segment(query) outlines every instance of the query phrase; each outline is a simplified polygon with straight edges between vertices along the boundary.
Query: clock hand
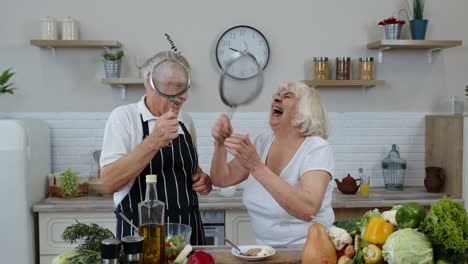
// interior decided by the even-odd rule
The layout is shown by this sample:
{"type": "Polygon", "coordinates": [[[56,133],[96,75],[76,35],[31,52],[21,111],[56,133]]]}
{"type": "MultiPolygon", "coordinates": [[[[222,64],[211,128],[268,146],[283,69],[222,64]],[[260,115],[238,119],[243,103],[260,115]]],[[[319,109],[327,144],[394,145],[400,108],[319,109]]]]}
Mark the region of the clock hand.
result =
{"type": "Polygon", "coordinates": [[[241,52],[239,50],[232,48],[228,48],[236,52],[241,52]]]}
{"type": "Polygon", "coordinates": [[[245,51],[250,51],[248,49],[248,45],[246,41],[244,39],[243,42],[245,46],[245,51]]]}

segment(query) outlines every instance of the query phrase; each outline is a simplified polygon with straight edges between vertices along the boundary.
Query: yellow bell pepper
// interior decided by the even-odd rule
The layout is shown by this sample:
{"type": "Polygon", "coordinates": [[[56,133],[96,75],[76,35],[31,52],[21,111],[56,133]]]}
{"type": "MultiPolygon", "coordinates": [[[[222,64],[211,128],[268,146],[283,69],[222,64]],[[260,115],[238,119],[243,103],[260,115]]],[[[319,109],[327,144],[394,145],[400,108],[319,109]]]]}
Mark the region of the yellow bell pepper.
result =
{"type": "Polygon", "coordinates": [[[384,261],[382,254],[381,249],[376,246],[376,245],[371,244],[369,245],[363,249],[364,254],[365,252],[365,256],[364,258],[365,264],[382,264],[384,261]]]}
{"type": "Polygon", "coordinates": [[[364,232],[363,239],[373,244],[377,244],[382,245],[384,244],[387,238],[394,230],[394,229],[393,225],[387,222],[383,219],[379,217],[378,217],[371,219],[367,226],[366,227],[364,232]]]}

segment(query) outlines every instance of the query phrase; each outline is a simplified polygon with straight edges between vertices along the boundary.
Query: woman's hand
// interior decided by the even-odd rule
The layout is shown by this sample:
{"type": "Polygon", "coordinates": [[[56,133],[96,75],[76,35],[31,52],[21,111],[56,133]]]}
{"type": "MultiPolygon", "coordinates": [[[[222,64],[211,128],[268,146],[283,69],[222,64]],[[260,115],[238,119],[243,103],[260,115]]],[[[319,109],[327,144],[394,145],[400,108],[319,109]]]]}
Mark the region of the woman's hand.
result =
{"type": "Polygon", "coordinates": [[[226,115],[222,114],[215,124],[214,125],[212,129],[212,135],[216,142],[220,144],[224,143],[225,139],[229,137],[232,133],[233,129],[229,120],[226,115]]]}
{"type": "Polygon", "coordinates": [[[234,134],[225,140],[224,144],[228,152],[232,154],[241,164],[244,167],[250,172],[252,172],[263,166],[263,164],[258,154],[254,145],[251,141],[248,135],[234,134]]]}
{"type": "Polygon", "coordinates": [[[156,146],[160,148],[169,145],[171,141],[178,137],[179,123],[177,118],[177,114],[169,110],[168,112],[160,116],[156,121],[155,127],[151,133],[152,141],[156,146]]]}
{"type": "Polygon", "coordinates": [[[192,178],[193,183],[192,188],[195,191],[203,195],[206,195],[210,193],[212,189],[212,183],[210,178],[207,173],[199,172],[193,175],[192,178]]]}

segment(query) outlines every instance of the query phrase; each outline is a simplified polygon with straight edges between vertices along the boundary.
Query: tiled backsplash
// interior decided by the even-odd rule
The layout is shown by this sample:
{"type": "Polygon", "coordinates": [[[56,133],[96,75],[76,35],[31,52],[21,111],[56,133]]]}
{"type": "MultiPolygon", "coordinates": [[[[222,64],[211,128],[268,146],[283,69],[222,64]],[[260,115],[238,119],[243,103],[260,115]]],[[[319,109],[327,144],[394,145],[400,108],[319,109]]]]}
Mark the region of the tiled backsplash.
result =
{"type": "MultiPolygon", "coordinates": [[[[408,163],[405,186],[423,186],[424,172],[424,116],[428,113],[402,112],[355,112],[353,113],[328,113],[330,133],[329,141],[334,150],[336,163],[335,178],[341,179],[348,173],[356,177],[358,168],[362,166],[365,173],[371,175],[371,186],[383,186],[383,180],[380,162],[385,158],[393,143],[398,144],[402,158],[406,159],[408,163]]],[[[52,153],[52,167],[54,172],[60,172],[68,168],[79,171],[83,174],[93,173],[96,167],[91,153],[101,147],[104,127],[109,113],[100,112],[66,113],[52,113],[48,112],[32,113],[0,113],[0,118],[21,119],[26,118],[43,119],[49,124],[51,131],[52,153]]],[[[192,112],[191,115],[196,125],[200,166],[206,171],[209,172],[213,147],[213,140],[211,136],[211,127],[221,113],[192,112]]],[[[251,112],[249,113],[236,113],[233,119],[233,127],[241,133],[248,133],[254,135],[268,129],[268,112],[251,112]]]]}

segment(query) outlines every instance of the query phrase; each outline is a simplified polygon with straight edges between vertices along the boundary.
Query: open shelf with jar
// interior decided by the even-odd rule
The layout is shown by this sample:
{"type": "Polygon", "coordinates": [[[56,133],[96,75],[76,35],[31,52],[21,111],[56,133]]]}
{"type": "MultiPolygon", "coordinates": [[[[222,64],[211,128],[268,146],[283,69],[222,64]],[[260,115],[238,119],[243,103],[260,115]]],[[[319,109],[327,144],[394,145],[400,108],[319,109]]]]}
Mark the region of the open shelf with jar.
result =
{"type": "Polygon", "coordinates": [[[304,83],[311,87],[316,88],[322,87],[325,88],[335,87],[354,88],[362,88],[363,90],[363,95],[367,94],[366,93],[366,89],[371,87],[384,85],[386,81],[382,80],[303,80],[304,83]]]}
{"type": "Polygon", "coordinates": [[[113,87],[120,87],[121,89],[121,99],[126,101],[126,97],[127,87],[131,85],[132,86],[139,87],[143,86],[144,83],[143,78],[135,77],[129,77],[125,78],[105,78],[101,79],[101,83],[109,85],[113,87]]]}
{"type": "Polygon", "coordinates": [[[111,40],[31,40],[29,44],[42,48],[49,48],[52,50],[52,54],[55,55],[55,48],[105,48],[103,49],[117,48],[121,47],[121,43],[117,41],[111,40]]]}
{"type": "Polygon", "coordinates": [[[433,53],[440,50],[455,47],[463,45],[461,40],[380,40],[368,44],[367,47],[369,49],[378,49],[378,63],[383,63],[383,52],[394,49],[407,49],[415,50],[413,49],[423,50],[427,50],[427,60],[429,64],[433,62],[433,53]]]}

